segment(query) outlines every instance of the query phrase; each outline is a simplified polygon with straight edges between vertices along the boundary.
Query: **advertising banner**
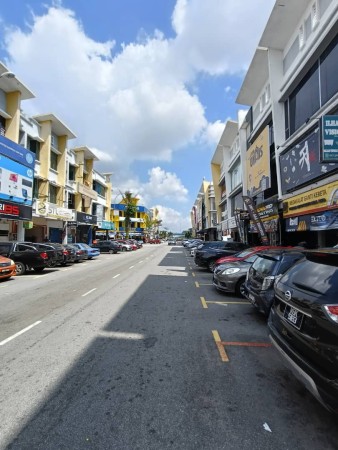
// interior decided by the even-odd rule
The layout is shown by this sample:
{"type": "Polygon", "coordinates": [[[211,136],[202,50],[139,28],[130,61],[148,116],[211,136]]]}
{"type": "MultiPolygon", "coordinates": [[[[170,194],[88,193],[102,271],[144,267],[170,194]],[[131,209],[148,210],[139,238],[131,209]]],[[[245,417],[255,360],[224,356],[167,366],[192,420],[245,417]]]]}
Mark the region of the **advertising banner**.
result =
{"type": "Polygon", "coordinates": [[[32,205],[32,199],[34,175],[34,170],[10,159],[0,154],[0,198],[20,203],[24,203],[27,205],[32,205]]]}
{"type": "Polygon", "coordinates": [[[35,162],[35,154],[29,150],[28,150],[12,141],[4,136],[0,135],[0,155],[3,155],[21,164],[34,170],[35,162]]]}
{"type": "Polygon", "coordinates": [[[320,159],[320,134],[319,127],[314,130],[296,145],[289,149],[279,157],[280,161],[280,169],[282,193],[284,194],[296,189],[302,185],[310,182],[318,177],[338,169],[338,164],[334,163],[321,163],[320,159]]]}
{"type": "Polygon", "coordinates": [[[322,162],[338,162],[338,115],[330,115],[332,116],[326,115],[328,116],[323,116],[322,121],[322,162]]]}
{"type": "Polygon", "coordinates": [[[36,214],[48,218],[66,221],[71,221],[75,219],[75,215],[74,211],[69,209],[57,206],[48,202],[40,201],[36,201],[36,214]]]}
{"type": "Polygon", "coordinates": [[[249,148],[246,155],[246,172],[247,194],[249,197],[253,197],[271,187],[270,162],[269,130],[268,125],[249,148]]]}
{"type": "Polygon", "coordinates": [[[297,195],[283,201],[283,216],[288,217],[324,211],[338,208],[338,181],[335,181],[314,189],[302,194],[297,195]]]}
{"type": "Polygon", "coordinates": [[[314,231],[327,230],[338,229],[338,210],[334,210],[330,211],[326,211],[321,214],[316,214],[293,217],[286,219],[286,226],[285,228],[287,232],[302,231],[308,231],[306,230],[314,231]]]}
{"type": "Polygon", "coordinates": [[[0,199],[0,218],[6,219],[19,220],[26,220],[30,221],[32,218],[32,209],[30,206],[2,201],[0,199]]]}
{"type": "Polygon", "coordinates": [[[96,225],[97,223],[97,217],[90,214],[85,213],[81,212],[76,212],[76,219],[79,224],[86,224],[91,225],[89,224],[96,225]]]}
{"type": "Polygon", "coordinates": [[[262,221],[260,218],[255,206],[252,200],[249,196],[243,196],[243,201],[247,208],[249,214],[254,226],[259,234],[262,242],[266,246],[269,242],[268,237],[262,221]]]}

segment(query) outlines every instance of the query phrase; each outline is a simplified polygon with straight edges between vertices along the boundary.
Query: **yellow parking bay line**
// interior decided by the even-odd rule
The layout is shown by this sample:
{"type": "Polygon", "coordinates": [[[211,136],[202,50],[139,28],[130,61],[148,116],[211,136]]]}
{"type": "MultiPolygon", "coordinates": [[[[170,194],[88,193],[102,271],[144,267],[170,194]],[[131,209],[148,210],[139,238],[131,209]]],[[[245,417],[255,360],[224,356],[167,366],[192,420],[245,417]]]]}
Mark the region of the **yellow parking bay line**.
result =
{"type": "Polygon", "coordinates": [[[218,332],[217,330],[212,330],[212,333],[217,347],[222,361],[225,362],[229,362],[229,359],[222,343],[218,332]]]}
{"type": "MultiPolygon", "coordinates": [[[[240,301],[229,301],[225,302],[219,301],[206,301],[204,297],[200,297],[201,302],[204,309],[208,309],[208,304],[214,304],[225,305],[238,304],[248,305],[252,304],[250,302],[240,301]]],[[[196,283],[196,287],[199,287],[197,282],[194,283],[196,283]]]]}
{"type": "Polygon", "coordinates": [[[200,298],[203,308],[208,309],[208,307],[204,297],[200,297],[200,298]]]}
{"type": "Polygon", "coordinates": [[[195,282],[196,288],[199,288],[199,283],[197,281],[195,282]]]}

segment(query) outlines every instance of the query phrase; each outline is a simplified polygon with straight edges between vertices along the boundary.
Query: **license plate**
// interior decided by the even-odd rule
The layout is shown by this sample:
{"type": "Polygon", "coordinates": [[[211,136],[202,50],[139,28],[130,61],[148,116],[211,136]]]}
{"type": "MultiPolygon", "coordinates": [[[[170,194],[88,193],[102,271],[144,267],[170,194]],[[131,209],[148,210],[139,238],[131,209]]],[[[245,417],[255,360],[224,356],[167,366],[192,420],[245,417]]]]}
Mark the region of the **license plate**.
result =
{"type": "Polygon", "coordinates": [[[6,273],[10,272],[10,269],[3,269],[2,268],[1,273],[6,273]]]}
{"type": "Polygon", "coordinates": [[[287,305],[284,312],[284,317],[289,323],[295,327],[295,328],[300,329],[302,324],[303,318],[303,314],[299,311],[292,307],[288,305],[287,305]]]}

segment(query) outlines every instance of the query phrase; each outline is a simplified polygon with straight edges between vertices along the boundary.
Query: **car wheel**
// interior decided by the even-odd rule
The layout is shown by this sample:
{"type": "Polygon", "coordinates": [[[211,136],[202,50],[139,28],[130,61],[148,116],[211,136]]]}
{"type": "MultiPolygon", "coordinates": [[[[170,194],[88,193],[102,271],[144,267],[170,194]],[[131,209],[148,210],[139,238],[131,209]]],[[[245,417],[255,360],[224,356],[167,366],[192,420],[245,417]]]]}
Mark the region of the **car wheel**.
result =
{"type": "Polygon", "coordinates": [[[127,250],[124,246],[122,249],[123,253],[124,252],[127,250]]]}
{"type": "Polygon", "coordinates": [[[109,253],[112,254],[114,253],[114,250],[113,249],[109,249],[109,253]]]}
{"type": "Polygon", "coordinates": [[[38,273],[42,272],[45,268],[43,267],[37,267],[33,269],[34,271],[38,273]]]}
{"type": "Polygon", "coordinates": [[[20,262],[16,262],[16,271],[17,275],[23,275],[26,271],[26,265],[24,263],[20,262]]]}
{"type": "Polygon", "coordinates": [[[236,288],[236,295],[241,297],[245,298],[245,290],[244,286],[245,282],[245,278],[241,278],[237,283],[236,288]]]}
{"type": "Polygon", "coordinates": [[[212,271],[213,273],[214,263],[213,261],[212,261],[208,263],[208,267],[211,273],[212,271]]]}

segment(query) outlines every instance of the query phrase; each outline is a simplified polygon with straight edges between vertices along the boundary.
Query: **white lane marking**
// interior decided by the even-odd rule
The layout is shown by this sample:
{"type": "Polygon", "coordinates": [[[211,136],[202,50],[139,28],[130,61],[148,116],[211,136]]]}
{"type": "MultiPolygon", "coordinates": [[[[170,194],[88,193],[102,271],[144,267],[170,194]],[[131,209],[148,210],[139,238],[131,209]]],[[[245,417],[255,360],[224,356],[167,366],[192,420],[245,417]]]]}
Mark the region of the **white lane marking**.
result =
{"type": "Polygon", "coordinates": [[[23,329],[15,334],[4,340],[0,342],[0,346],[4,345],[5,344],[22,334],[39,324],[42,322],[40,321],[38,321],[23,329]]]}
{"type": "Polygon", "coordinates": [[[113,278],[113,279],[118,277],[119,275],[120,277],[120,274],[116,274],[113,278]]]}
{"type": "Polygon", "coordinates": [[[101,331],[100,334],[110,338],[128,340],[141,340],[145,338],[144,335],[137,333],[120,332],[106,331],[101,331]]]}
{"type": "Polygon", "coordinates": [[[82,297],[84,297],[88,295],[97,289],[98,288],[94,288],[82,295],[82,297]]]}
{"type": "Polygon", "coordinates": [[[131,269],[135,267],[134,265],[132,266],[130,266],[129,269],[131,269]]]}
{"type": "Polygon", "coordinates": [[[140,262],[139,260],[139,264],[144,262],[142,259],[140,262]]]}

